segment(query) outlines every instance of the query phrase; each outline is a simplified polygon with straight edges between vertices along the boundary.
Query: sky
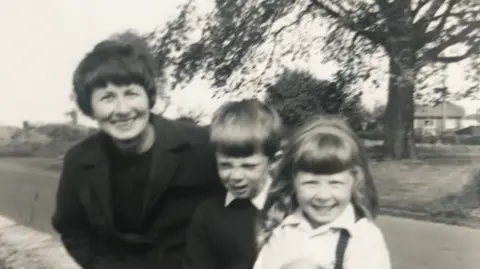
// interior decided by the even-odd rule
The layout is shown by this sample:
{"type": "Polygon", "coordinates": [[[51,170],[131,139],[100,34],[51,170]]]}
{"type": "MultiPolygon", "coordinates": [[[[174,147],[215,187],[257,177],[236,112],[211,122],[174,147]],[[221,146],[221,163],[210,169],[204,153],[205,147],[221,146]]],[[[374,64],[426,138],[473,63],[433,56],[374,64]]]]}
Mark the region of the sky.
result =
{"type": "MultiPolygon", "coordinates": [[[[32,122],[66,122],[65,112],[74,106],[69,99],[72,73],[80,60],[98,42],[112,34],[123,30],[132,29],[142,32],[149,32],[175,14],[177,5],[183,1],[139,0],[134,1],[118,0],[17,0],[13,1],[0,1],[0,31],[3,35],[0,52],[0,124],[14,125],[19,126],[25,120],[32,122]]],[[[210,99],[210,93],[202,92],[199,88],[207,89],[209,85],[201,83],[174,94],[175,98],[185,105],[185,111],[197,107],[214,109],[220,101],[210,99]]],[[[367,102],[371,104],[384,101],[386,96],[385,92],[376,91],[376,93],[367,93],[367,102]]],[[[85,118],[81,118],[81,123],[92,124],[85,118]]],[[[470,104],[469,111],[474,110],[475,105],[470,104]]],[[[173,111],[170,116],[175,116],[173,111]]]]}
{"type": "Polygon", "coordinates": [[[64,113],[72,106],[68,97],[72,89],[71,84],[72,73],[80,60],[98,42],[116,32],[128,29],[134,29],[144,33],[150,31],[176,13],[176,5],[181,1],[137,0],[133,1],[103,0],[16,0],[14,1],[0,1],[0,31],[3,35],[0,53],[0,82],[2,86],[0,90],[0,124],[19,125],[24,119],[34,122],[57,121],[66,121],[64,113]]]}

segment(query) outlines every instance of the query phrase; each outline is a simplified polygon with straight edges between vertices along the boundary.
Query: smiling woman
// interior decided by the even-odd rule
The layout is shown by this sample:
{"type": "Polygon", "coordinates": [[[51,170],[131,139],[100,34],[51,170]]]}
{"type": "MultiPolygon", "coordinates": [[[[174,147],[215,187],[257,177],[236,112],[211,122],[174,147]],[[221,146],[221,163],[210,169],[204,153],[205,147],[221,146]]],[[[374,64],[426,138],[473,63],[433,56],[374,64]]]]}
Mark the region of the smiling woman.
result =
{"type": "Polygon", "coordinates": [[[142,153],[146,151],[153,144],[154,138],[153,128],[149,123],[149,115],[150,109],[148,96],[144,88],[137,84],[131,84],[123,86],[116,86],[115,84],[109,83],[106,87],[96,89],[93,93],[91,99],[92,116],[97,120],[100,129],[110,136],[117,146],[125,151],[134,151],[142,153]]]}
{"type": "Polygon", "coordinates": [[[57,193],[56,207],[52,221],[54,228],[60,233],[64,246],[77,263],[87,269],[125,268],[166,268],[177,269],[181,267],[186,229],[197,205],[207,198],[215,195],[223,190],[217,175],[213,149],[208,142],[209,137],[206,129],[187,123],[171,121],[151,113],[156,99],[155,77],[157,69],[146,45],[141,38],[131,33],[124,33],[113,37],[96,45],[79,64],[75,72],[73,81],[77,104],[83,113],[97,122],[100,132],[75,145],[65,154],[62,172],[57,193]]]}

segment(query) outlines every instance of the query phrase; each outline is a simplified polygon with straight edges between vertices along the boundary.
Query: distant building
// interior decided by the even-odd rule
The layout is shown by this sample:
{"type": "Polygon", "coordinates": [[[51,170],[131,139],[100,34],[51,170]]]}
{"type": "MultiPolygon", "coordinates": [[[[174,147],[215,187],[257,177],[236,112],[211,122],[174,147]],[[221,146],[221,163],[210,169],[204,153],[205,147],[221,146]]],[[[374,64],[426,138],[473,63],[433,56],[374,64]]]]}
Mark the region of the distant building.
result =
{"type": "Polygon", "coordinates": [[[462,107],[449,102],[445,102],[444,104],[440,104],[435,106],[422,106],[418,105],[415,107],[414,120],[414,129],[418,132],[422,134],[437,134],[441,133],[445,131],[453,131],[459,129],[463,127],[463,120],[465,115],[465,111],[462,107]]]}
{"type": "Polygon", "coordinates": [[[477,113],[465,116],[462,121],[462,127],[465,127],[476,126],[480,125],[480,114],[478,111],[477,113]]]}

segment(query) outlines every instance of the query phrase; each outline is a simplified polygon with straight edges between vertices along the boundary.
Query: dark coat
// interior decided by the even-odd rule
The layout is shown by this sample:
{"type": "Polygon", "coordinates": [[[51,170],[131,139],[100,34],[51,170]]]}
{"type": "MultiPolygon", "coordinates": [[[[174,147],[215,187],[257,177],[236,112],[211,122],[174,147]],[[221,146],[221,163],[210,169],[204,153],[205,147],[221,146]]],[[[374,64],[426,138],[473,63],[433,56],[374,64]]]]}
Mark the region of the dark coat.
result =
{"type": "Polygon", "coordinates": [[[144,234],[123,234],[114,227],[109,172],[109,161],[106,154],[102,134],[97,134],[85,140],[68,150],[65,156],[57,193],[56,207],[52,219],[53,228],[60,234],[63,243],[70,255],[85,269],[133,269],[164,268],[173,269],[180,268],[185,245],[185,234],[191,217],[197,205],[206,199],[224,191],[221,185],[216,168],[213,149],[208,141],[208,131],[204,128],[187,123],[174,122],[155,115],[152,120],[156,131],[156,137],[150,174],[150,179],[144,202],[144,214],[152,223],[144,234]]]}

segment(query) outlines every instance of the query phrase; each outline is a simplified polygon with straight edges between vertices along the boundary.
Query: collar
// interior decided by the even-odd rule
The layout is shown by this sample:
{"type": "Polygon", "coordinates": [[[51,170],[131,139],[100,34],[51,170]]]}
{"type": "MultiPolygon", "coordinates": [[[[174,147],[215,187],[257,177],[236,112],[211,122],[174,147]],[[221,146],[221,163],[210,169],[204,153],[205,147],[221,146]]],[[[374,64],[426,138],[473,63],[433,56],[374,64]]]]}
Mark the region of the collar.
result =
{"type": "Polygon", "coordinates": [[[352,204],[348,204],[343,213],[330,223],[326,224],[314,229],[312,229],[310,225],[304,216],[300,209],[298,209],[293,213],[285,218],[279,227],[294,226],[305,231],[309,231],[316,235],[326,232],[333,229],[337,230],[340,229],[344,229],[348,231],[351,237],[353,234],[354,228],[356,221],[355,214],[355,210],[352,204]]]}
{"type": "MultiPolygon", "coordinates": [[[[268,175],[264,186],[262,190],[254,197],[250,199],[252,203],[258,210],[262,210],[267,198],[270,187],[272,183],[272,179],[270,175],[268,175]]],[[[228,190],[226,195],[225,202],[225,207],[227,207],[233,200],[237,199],[234,194],[229,191],[228,190]]]]}

